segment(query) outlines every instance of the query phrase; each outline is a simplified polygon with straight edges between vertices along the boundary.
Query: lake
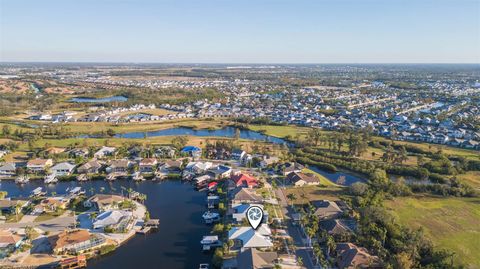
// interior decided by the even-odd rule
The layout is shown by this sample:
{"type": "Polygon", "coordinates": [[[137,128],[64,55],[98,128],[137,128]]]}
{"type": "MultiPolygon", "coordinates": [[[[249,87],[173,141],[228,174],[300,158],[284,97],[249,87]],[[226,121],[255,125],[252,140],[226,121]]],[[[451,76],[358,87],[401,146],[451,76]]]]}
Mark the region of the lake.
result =
{"type": "Polygon", "coordinates": [[[10,197],[20,196],[27,197],[32,190],[40,186],[49,193],[54,192],[61,194],[66,193],[66,189],[79,186],[86,190],[89,196],[92,192],[99,193],[103,187],[105,193],[120,193],[123,188],[131,188],[147,195],[146,205],[152,217],[160,219],[160,224],[158,232],[145,235],[137,235],[113,252],[105,256],[89,260],[87,269],[112,268],[198,268],[199,263],[211,263],[211,256],[202,252],[200,242],[203,236],[209,234],[212,227],[204,224],[202,215],[206,209],[206,193],[196,192],[190,184],[179,181],[168,181],[158,182],[148,181],[137,183],[130,180],[118,180],[111,183],[105,181],[73,182],[62,182],[46,187],[42,180],[33,181],[23,186],[16,185],[13,180],[2,180],[0,189],[8,192],[10,197]]]}
{"type": "Polygon", "coordinates": [[[99,103],[118,102],[125,102],[129,99],[127,97],[121,96],[112,96],[110,97],[100,98],[80,97],[75,97],[70,99],[70,102],[81,103],[99,103]]]}
{"type": "MultiPolygon", "coordinates": [[[[133,132],[118,134],[114,137],[121,138],[144,138],[145,134],[146,137],[167,136],[175,136],[184,135],[206,137],[227,137],[231,138],[235,137],[236,129],[238,128],[232,127],[225,127],[221,129],[216,129],[212,130],[206,129],[194,129],[186,127],[175,127],[177,128],[172,128],[155,131],[145,132],[133,132]]],[[[283,139],[263,134],[259,132],[252,131],[250,130],[240,129],[240,138],[244,139],[253,140],[265,141],[278,144],[283,144],[287,142],[283,139]]]]}

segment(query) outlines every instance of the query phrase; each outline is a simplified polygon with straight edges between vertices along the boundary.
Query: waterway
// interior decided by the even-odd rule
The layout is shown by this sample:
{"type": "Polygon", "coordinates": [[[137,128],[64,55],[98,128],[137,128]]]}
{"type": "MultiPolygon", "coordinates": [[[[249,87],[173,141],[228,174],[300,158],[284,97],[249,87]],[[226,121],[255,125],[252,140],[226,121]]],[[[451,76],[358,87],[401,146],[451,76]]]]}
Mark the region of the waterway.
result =
{"type": "Polygon", "coordinates": [[[126,189],[131,188],[147,195],[146,205],[152,217],[160,219],[160,226],[158,232],[145,235],[137,235],[110,254],[88,261],[88,269],[113,268],[197,268],[199,263],[211,263],[211,254],[203,253],[201,249],[200,240],[211,231],[211,227],[204,224],[201,217],[206,209],[206,193],[196,192],[190,184],[179,181],[168,181],[158,182],[148,181],[136,183],[129,180],[118,180],[111,183],[104,181],[74,182],[62,182],[46,187],[42,180],[33,181],[23,186],[19,186],[11,180],[2,180],[0,190],[7,191],[9,197],[27,197],[33,189],[40,186],[49,193],[55,192],[59,194],[66,193],[67,188],[72,188],[78,186],[82,187],[90,195],[94,193],[120,193],[126,189]]]}
{"type": "MultiPolygon", "coordinates": [[[[207,137],[227,137],[231,138],[236,136],[236,128],[232,127],[225,127],[221,129],[194,129],[186,127],[178,127],[148,132],[133,132],[118,134],[114,137],[121,138],[138,138],[164,136],[176,136],[181,135],[207,137]]],[[[287,142],[283,139],[263,134],[262,133],[249,130],[240,129],[239,137],[243,139],[263,141],[279,144],[283,144],[287,142]]]]}
{"type": "Polygon", "coordinates": [[[71,98],[70,101],[70,102],[81,103],[99,103],[118,102],[125,102],[129,99],[127,97],[121,96],[112,96],[110,97],[100,98],[80,97],[71,98]]]}

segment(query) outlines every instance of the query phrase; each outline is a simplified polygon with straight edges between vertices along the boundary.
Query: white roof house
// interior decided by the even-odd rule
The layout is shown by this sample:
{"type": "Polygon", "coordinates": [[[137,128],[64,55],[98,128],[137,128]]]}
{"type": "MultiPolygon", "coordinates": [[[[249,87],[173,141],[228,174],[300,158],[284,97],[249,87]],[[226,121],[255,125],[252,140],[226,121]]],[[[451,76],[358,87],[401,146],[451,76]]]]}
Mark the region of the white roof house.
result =
{"type": "Polygon", "coordinates": [[[68,175],[72,173],[75,167],[76,166],[67,162],[63,162],[57,164],[51,168],[51,171],[55,174],[60,176],[64,175],[68,175]]]}
{"type": "Polygon", "coordinates": [[[106,211],[97,216],[93,224],[93,228],[96,229],[102,229],[106,227],[119,224],[122,220],[129,218],[132,216],[132,212],[127,211],[123,210],[112,210],[110,211],[106,211]]]}
{"type": "Polygon", "coordinates": [[[270,237],[271,231],[267,225],[263,224],[256,230],[250,227],[234,227],[229,231],[228,236],[228,240],[237,240],[242,242],[242,248],[268,248],[274,246],[270,237]]]}
{"type": "Polygon", "coordinates": [[[97,158],[102,158],[106,156],[111,155],[115,152],[116,148],[112,147],[108,147],[104,146],[102,148],[95,153],[94,152],[94,157],[97,158]]]}

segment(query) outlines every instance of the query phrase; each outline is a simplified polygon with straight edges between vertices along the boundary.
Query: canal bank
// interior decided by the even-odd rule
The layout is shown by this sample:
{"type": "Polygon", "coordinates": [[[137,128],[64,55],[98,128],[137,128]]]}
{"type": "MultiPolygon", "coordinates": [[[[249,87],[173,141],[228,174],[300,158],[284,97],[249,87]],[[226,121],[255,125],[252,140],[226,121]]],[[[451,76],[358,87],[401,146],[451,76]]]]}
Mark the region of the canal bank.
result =
{"type": "MultiPolygon", "coordinates": [[[[76,182],[61,182],[57,184],[48,186],[47,192],[61,194],[66,193],[66,189],[81,186],[90,195],[94,193],[125,193],[129,188],[147,195],[146,206],[150,213],[151,217],[161,219],[158,232],[145,235],[136,235],[122,244],[118,249],[106,255],[88,261],[88,268],[196,268],[199,263],[210,263],[211,255],[207,253],[202,253],[200,242],[203,236],[209,234],[211,227],[205,225],[201,216],[205,212],[206,198],[205,193],[195,191],[191,185],[180,181],[171,181],[155,182],[149,181],[137,183],[127,180],[118,180],[110,183],[103,181],[91,181],[82,183],[76,182]]],[[[32,190],[39,186],[45,187],[42,180],[31,182],[23,186],[19,186],[12,181],[1,181],[0,190],[8,192],[10,197],[28,196],[32,190]]]]}

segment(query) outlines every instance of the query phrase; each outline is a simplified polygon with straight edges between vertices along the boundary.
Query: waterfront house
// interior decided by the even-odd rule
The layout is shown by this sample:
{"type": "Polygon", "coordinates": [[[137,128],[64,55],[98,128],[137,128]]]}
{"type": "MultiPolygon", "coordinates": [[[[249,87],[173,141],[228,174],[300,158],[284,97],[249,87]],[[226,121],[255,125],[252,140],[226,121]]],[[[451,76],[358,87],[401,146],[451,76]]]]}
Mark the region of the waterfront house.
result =
{"type": "Polygon", "coordinates": [[[26,166],[28,170],[29,171],[33,173],[42,173],[46,171],[47,169],[53,165],[53,160],[51,159],[41,159],[37,158],[37,159],[30,160],[27,162],[27,166],[26,166]]]}
{"type": "Polygon", "coordinates": [[[113,147],[109,147],[103,146],[101,149],[94,153],[94,157],[98,159],[100,159],[104,158],[108,156],[112,156],[115,152],[116,150],[117,149],[113,147]]]}
{"type": "Polygon", "coordinates": [[[240,187],[253,188],[258,186],[258,180],[252,176],[244,173],[240,173],[232,176],[231,179],[234,185],[234,187],[240,187]]]}
{"type": "Polygon", "coordinates": [[[337,217],[343,213],[343,211],[337,204],[337,203],[327,200],[316,200],[318,201],[313,201],[311,202],[314,207],[315,207],[315,212],[313,213],[321,219],[332,218],[333,218],[337,217]]]}
{"type": "Polygon", "coordinates": [[[235,189],[229,192],[229,193],[232,203],[263,203],[263,197],[257,194],[256,193],[253,189],[239,187],[235,189]]]}
{"type": "Polygon", "coordinates": [[[143,158],[139,163],[139,172],[144,173],[153,173],[156,169],[156,167],[158,163],[157,159],[153,158],[143,158]]]}
{"type": "Polygon", "coordinates": [[[93,223],[93,228],[103,230],[106,228],[111,228],[114,230],[125,230],[130,222],[133,218],[133,213],[128,211],[122,210],[110,210],[102,213],[98,215],[95,219],[93,223]]]}
{"type": "MultiPolygon", "coordinates": [[[[252,206],[256,206],[261,208],[263,211],[263,205],[261,204],[238,203],[237,203],[233,204],[232,204],[230,212],[231,215],[234,223],[240,224],[241,223],[246,219],[246,213],[248,209],[252,206]]],[[[264,224],[268,216],[264,215],[264,224]]],[[[268,213],[264,212],[264,214],[268,213]]]]}
{"type": "Polygon", "coordinates": [[[338,243],[335,250],[336,256],[336,265],[340,268],[352,269],[356,268],[371,269],[377,269],[384,268],[378,256],[374,256],[368,253],[367,249],[359,247],[352,243],[338,243]]]}
{"type": "Polygon", "coordinates": [[[118,160],[112,160],[109,165],[106,169],[107,173],[111,173],[124,175],[128,174],[129,170],[132,166],[132,163],[127,159],[122,159],[118,160]]]}
{"type": "Polygon", "coordinates": [[[94,250],[99,248],[106,244],[106,239],[102,235],[98,234],[93,234],[86,230],[79,229],[77,230],[69,230],[63,231],[58,234],[48,237],[48,241],[52,250],[55,255],[68,254],[72,255],[76,255],[94,250]]]}
{"type": "Polygon", "coordinates": [[[208,173],[215,179],[220,179],[227,178],[231,175],[232,171],[231,167],[223,165],[219,165],[214,168],[209,170],[208,173]]]}
{"type": "Polygon", "coordinates": [[[271,235],[271,231],[267,224],[263,224],[255,230],[251,227],[233,227],[229,230],[228,235],[228,240],[234,240],[234,247],[231,249],[237,249],[242,250],[250,248],[269,248],[274,246],[270,237],[271,235]]]}
{"type": "Polygon", "coordinates": [[[77,168],[77,172],[80,174],[95,174],[99,173],[101,168],[102,168],[102,164],[98,161],[94,159],[85,163],[77,168]]]}
{"type": "Polygon", "coordinates": [[[171,160],[169,160],[160,165],[158,170],[163,171],[171,172],[173,173],[177,172],[177,173],[181,171],[182,163],[181,161],[171,160]]]}
{"type": "Polygon", "coordinates": [[[104,211],[118,208],[119,203],[120,203],[126,199],[122,196],[109,194],[96,194],[85,201],[84,201],[83,205],[88,208],[93,208],[99,211],[104,211]]]}
{"type": "Polygon", "coordinates": [[[175,157],[176,149],[170,146],[161,146],[155,150],[155,157],[162,158],[173,158],[175,157]]]}
{"type": "Polygon", "coordinates": [[[296,187],[299,187],[307,185],[317,185],[321,184],[317,176],[311,173],[293,172],[292,172],[287,175],[286,179],[292,184],[296,187]]]}
{"type": "Polygon", "coordinates": [[[2,259],[6,257],[12,253],[21,246],[24,241],[24,237],[14,233],[8,230],[0,230],[0,259],[2,259]]]}
{"type": "Polygon", "coordinates": [[[73,171],[75,167],[76,166],[67,162],[63,162],[55,165],[51,168],[51,172],[59,176],[61,176],[70,175],[73,171]]]}
{"type": "Polygon", "coordinates": [[[16,175],[16,163],[11,162],[7,162],[0,166],[0,176],[10,177],[16,175]]]}

